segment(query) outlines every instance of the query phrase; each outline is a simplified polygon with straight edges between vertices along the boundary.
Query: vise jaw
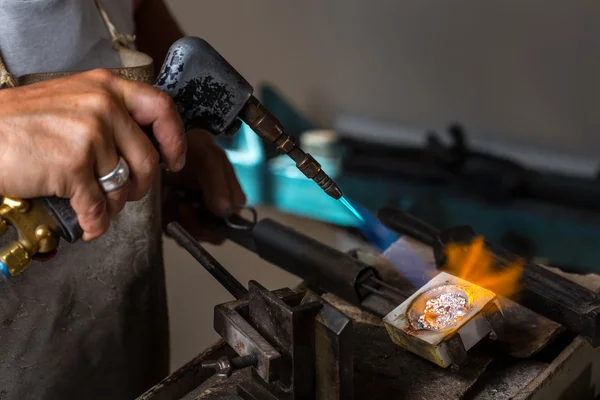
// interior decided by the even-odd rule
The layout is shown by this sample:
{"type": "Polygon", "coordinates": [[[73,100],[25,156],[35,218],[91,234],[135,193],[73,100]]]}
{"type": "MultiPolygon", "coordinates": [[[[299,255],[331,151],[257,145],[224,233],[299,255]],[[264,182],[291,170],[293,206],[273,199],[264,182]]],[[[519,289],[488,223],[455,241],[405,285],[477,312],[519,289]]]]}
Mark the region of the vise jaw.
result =
{"type": "Polygon", "coordinates": [[[353,331],[351,319],[317,295],[303,290],[282,289],[270,292],[256,282],[249,281],[249,299],[238,300],[215,306],[214,329],[240,356],[255,356],[257,361],[253,367],[254,385],[258,381],[262,389],[277,399],[294,400],[312,399],[323,400],[353,400],[353,331]]]}

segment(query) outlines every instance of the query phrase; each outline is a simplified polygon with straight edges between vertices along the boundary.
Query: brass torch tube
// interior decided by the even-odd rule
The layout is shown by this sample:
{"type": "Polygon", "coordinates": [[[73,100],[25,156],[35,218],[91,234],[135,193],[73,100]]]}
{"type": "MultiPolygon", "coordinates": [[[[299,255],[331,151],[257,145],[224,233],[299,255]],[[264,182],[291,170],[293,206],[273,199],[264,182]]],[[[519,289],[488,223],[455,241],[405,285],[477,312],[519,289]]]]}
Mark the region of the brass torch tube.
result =
{"type": "Polygon", "coordinates": [[[321,166],[311,155],[306,153],[298,146],[290,135],[285,134],[283,127],[277,119],[253,96],[248,102],[241,113],[240,118],[249,125],[252,130],[264,140],[274,145],[279,152],[287,154],[296,164],[297,168],[307,177],[316,182],[327,194],[335,199],[340,199],[343,195],[337,184],[322,170],[321,166]]]}

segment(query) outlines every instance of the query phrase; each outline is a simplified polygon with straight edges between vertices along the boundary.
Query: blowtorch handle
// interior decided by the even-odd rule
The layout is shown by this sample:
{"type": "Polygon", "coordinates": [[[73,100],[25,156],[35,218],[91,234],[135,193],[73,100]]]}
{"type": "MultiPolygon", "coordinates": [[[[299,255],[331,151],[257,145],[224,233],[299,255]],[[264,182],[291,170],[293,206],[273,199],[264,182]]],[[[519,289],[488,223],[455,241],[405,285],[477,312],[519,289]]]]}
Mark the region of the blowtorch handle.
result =
{"type": "MultiPolygon", "coordinates": [[[[43,199],[47,207],[57,221],[61,231],[60,236],[69,243],[74,243],[81,239],[83,235],[83,231],[78,222],[77,214],[72,207],[69,199],[53,197],[44,197],[43,199]]],[[[144,128],[144,129],[153,145],[157,150],[159,145],[150,128],[144,128]]]]}
{"type": "MultiPolygon", "coordinates": [[[[187,131],[197,128],[207,130],[216,135],[230,131],[240,126],[237,117],[252,96],[253,88],[212,46],[202,39],[194,37],[186,37],[179,40],[172,45],[163,64],[154,87],[169,94],[173,99],[187,131]]],[[[53,197],[43,198],[49,210],[55,217],[61,229],[60,236],[71,243],[78,241],[83,236],[83,231],[79,225],[76,213],[72,208],[68,199],[53,197]]],[[[153,134],[151,128],[143,128],[157,150],[158,143],[153,134]]]]}
{"type": "Polygon", "coordinates": [[[43,199],[47,207],[56,219],[61,230],[60,234],[63,239],[70,243],[73,243],[81,239],[83,231],[78,222],[77,215],[71,206],[69,199],[54,197],[45,197],[43,199]]]}

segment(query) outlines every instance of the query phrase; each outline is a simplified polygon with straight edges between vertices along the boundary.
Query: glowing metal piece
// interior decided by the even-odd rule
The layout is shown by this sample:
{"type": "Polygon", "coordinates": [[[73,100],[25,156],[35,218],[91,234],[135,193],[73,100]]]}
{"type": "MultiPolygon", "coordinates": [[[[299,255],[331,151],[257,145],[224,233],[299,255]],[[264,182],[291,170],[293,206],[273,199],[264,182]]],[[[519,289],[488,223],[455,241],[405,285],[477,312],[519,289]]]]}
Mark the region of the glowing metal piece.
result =
{"type": "Polygon", "coordinates": [[[444,368],[454,364],[458,365],[465,361],[469,349],[486,337],[495,338],[503,323],[503,319],[495,293],[444,272],[441,272],[385,317],[383,321],[390,336],[396,344],[444,368]]]}
{"type": "Polygon", "coordinates": [[[414,328],[421,329],[442,330],[452,328],[461,319],[465,316],[470,306],[470,302],[467,294],[459,287],[455,285],[443,285],[428,291],[420,295],[418,299],[414,302],[409,312],[409,318],[414,328]]]}

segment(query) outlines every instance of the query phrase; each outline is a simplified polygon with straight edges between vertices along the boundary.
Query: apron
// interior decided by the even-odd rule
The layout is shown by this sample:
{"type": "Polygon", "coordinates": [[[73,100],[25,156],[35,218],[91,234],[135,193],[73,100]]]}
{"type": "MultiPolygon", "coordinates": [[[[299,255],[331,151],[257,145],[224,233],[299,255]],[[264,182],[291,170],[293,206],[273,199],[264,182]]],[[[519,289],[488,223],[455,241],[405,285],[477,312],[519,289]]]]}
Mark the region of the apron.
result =
{"type": "MultiPolygon", "coordinates": [[[[32,263],[24,273],[0,283],[0,399],[133,399],[167,375],[169,359],[166,295],[162,255],[160,201],[160,176],[146,198],[138,202],[128,204],[112,223],[108,233],[91,243],[60,244],[57,257],[45,263],[32,263]]],[[[149,83],[154,78],[152,58],[131,48],[135,38],[117,31],[100,0],[96,0],[98,9],[112,38],[113,46],[120,56],[121,68],[110,69],[124,78],[149,83]]],[[[0,56],[0,88],[10,88],[71,75],[78,71],[38,73],[13,77],[0,56]]],[[[4,244],[12,236],[7,233],[0,243],[4,244]]]]}

